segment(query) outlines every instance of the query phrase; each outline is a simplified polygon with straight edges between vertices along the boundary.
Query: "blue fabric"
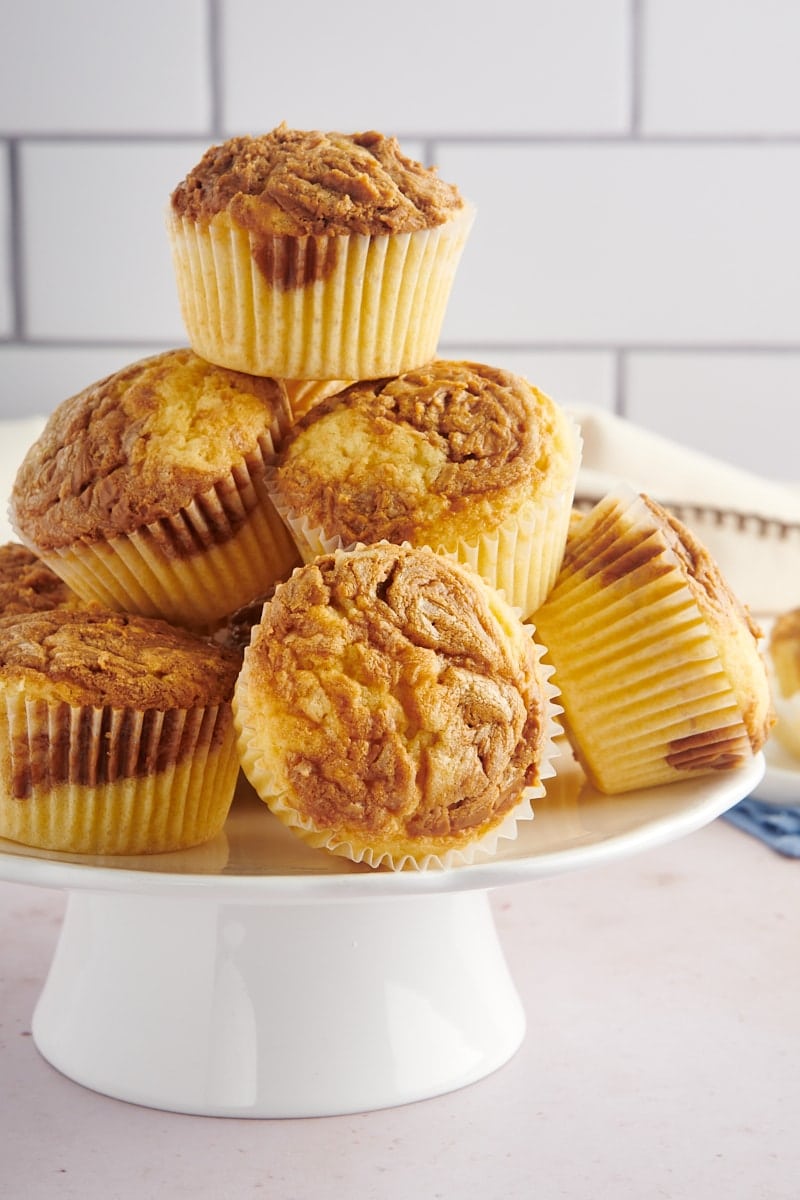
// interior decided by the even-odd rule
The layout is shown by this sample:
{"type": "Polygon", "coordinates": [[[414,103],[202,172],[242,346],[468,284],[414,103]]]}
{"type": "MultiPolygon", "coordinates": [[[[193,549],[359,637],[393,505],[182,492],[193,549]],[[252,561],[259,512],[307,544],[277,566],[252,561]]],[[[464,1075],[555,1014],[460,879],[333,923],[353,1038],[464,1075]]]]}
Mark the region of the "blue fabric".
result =
{"type": "Polygon", "coordinates": [[[747,797],[722,815],[725,819],[739,828],[756,837],[777,852],[787,857],[800,858],[800,808],[786,807],[747,797]]]}

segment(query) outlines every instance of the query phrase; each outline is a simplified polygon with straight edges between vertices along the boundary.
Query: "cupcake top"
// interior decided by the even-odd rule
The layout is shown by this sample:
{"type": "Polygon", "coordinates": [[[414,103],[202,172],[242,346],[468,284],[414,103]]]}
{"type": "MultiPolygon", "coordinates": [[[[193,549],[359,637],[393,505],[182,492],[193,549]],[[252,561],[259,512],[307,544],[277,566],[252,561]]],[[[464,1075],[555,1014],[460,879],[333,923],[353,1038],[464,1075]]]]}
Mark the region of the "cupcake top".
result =
{"type": "Polygon", "coordinates": [[[344,545],[383,540],[449,547],[458,537],[472,542],[518,512],[525,500],[560,496],[572,482],[577,469],[577,440],[572,424],[557,404],[522,378],[504,370],[476,363],[436,360],[418,369],[392,378],[360,382],[316,405],[289,433],[277,460],[275,487],[279,501],[291,512],[302,516],[328,536],[340,536],[344,545]]]}
{"type": "Polygon", "coordinates": [[[240,664],[239,655],[159,620],[97,610],[79,611],[57,609],[0,619],[0,682],[6,691],[24,688],[28,697],[76,705],[165,711],[223,704],[230,701],[240,664]]]}
{"type": "MultiPolygon", "coordinates": [[[[30,448],[16,476],[12,492],[11,519],[20,537],[40,551],[58,549],[80,539],[94,541],[125,533],[178,513],[203,492],[220,484],[222,503],[231,471],[249,455],[273,451],[273,443],[289,420],[285,387],[274,379],[256,378],[209,364],[187,349],[176,349],[135,363],[89,387],[64,402],[51,414],[41,435],[30,448]]],[[[241,519],[233,509],[229,516],[233,529],[241,519]]]]}
{"type": "Polygon", "coordinates": [[[769,640],[769,650],[775,675],[781,696],[788,698],[800,693],[800,607],[779,614],[771,628],[769,640]]]}
{"type": "Polygon", "coordinates": [[[10,542],[0,545],[0,617],[62,607],[74,608],[80,606],[79,599],[63,580],[41,561],[35,553],[21,543],[10,542]]]}
{"type": "Polygon", "coordinates": [[[172,212],[202,224],[226,210],[235,223],[261,236],[282,235],[294,236],[356,234],[376,235],[428,229],[441,224],[464,205],[456,187],[441,181],[436,173],[402,154],[396,139],[373,131],[349,134],[290,130],[284,123],[260,137],[238,136],[211,148],[172,193],[172,212]]]}
{"type": "Polygon", "coordinates": [[[258,742],[269,793],[284,798],[303,824],[401,855],[416,843],[441,839],[455,846],[496,825],[520,800],[527,785],[538,784],[548,729],[549,701],[531,632],[496,593],[473,572],[432,551],[382,544],[318,557],[277,588],[252,636],[233,706],[242,727],[240,743],[252,755],[258,742]]]}

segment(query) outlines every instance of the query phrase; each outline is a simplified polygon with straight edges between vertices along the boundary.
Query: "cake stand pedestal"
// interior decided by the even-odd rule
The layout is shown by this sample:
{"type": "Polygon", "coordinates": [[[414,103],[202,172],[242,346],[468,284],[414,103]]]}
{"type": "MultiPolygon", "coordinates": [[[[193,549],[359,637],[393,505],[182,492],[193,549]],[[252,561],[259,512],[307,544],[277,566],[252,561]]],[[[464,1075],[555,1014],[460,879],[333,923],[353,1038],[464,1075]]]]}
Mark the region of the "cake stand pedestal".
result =
{"type": "Polygon", "coordinates": [[[33,1019],[33,1037],[41,1054],[67,1077],[100,1093],[142,1105],[193,1114],[240,1117],[301,1117],[340,1114],[392,1106],[441,1094],[481,1079],[505,1063],[519,1046],[526,1030],[523,1009],[499,944],[489,901],[490,889],[633,854],[697,829],[749,794],[764,774],[762,755],[741,770],[613,798],[603,797],[564,770],[539,804],[535,818],[490,861],[448,871],[378,873],[308,849],[277,823],[245,787],[235,800],[224,834],[208,845],[182,854],[122,860],[69,858],[0,843],[0,878],[68,889],[68,903],[57,949],[33,1019]]]}
{"type": "Polygon", "coordinates": [[[524,1033],[524,1014],[497,940],[486,891],[341,904],[240,904],[211,899],[72,892],[49,977],[34,1014],[33,1035],[41,1054],[64,1074],[90,1088],[134,1103],[190,1113],[232,1116],[312,1116],[378,1108],[440,1094],[477,1080],[504,1063],[518,1048],[524,1033]]]}

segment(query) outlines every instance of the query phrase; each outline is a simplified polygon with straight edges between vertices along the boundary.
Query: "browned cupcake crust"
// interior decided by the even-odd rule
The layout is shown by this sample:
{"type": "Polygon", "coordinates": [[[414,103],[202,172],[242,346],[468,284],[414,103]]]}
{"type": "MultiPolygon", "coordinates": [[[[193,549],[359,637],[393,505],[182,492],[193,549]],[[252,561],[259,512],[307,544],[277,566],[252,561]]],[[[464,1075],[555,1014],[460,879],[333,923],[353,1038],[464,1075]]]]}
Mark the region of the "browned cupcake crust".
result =
{"type": "Polygon", "coordinates": [[[526,785],[537,782],[547,714],[532,638],[501,634],[483,584],[446,558],[429,551],[380,544],[349,554],[322,556],[275,590],[247,653],[248,688],[257,713],[260,692],[272,696],[283,715],[273,735],[286,757],[286,773],[299,812],[317,827],[381,833],[388,821],[401,823],[406,836],[414,838],[448,837],[495,821],[518,802],[526,785]]]}
{"type": "Polygon", "coordinates": [[[72,705],[103,706],[141,710],[188,709],[227,703],[231,698],[241,659],[237,654],[159,620],[98,610],[80,611],[57,609],[0,619],[0,684],[6,687],[15,682],[23,682],[33,697],[62,701],[72,705]]]}
{"type": "MultiPolygon", "coordinates": [[[[274,379],[253,377],[209,364],[187,349],[179,349],[139,361],[92,385],[61,404],[49,417],[43,432],[29,450],[17,474],[12,491],[11,518],[20,537],[40,551],[59,549],[83,538],[95,542],[174,516],[202,492],[229,478],[231,468],[257,447],[259,437],[269,431],[277,415],[289,411],[284,386],[274,379]]],[[[223,488],[219,499],[232,501],[224,537],[244,518],[237,508],[239,494],[233,487],[229,498],[223,488]]]]}
{"type": "Polygon", "coordinates": [[[329,534],[338,534],[345,545],[357,541],[408,541],[449,513],[463,515],[479,499],[493,503],[504,491],[529,484],[531,496],[547,475],[549,449],[543,441],[547,423],[536,407],[536,392],[524,379],[505,370],[477,363],[436,360],[420,368],[389,379],[359,382],[314,406],[290,431],[278,456],[276,489],[283,503],[329,534]],[[399,431],[408,435],[405,458],[386,454],[378,460],[379,446],[399,431]],[[335,434],[330,415],[348,414],[335,434]],[[341,432],[341,438],[334,455],[330,445],[341,432]],[[327,422],[327,428],[315,438],[315,428],[327,422]]]}
{"type": "Polygon", "coordinates": [[[260,137],[239,136],[209,148],[197,166],[173,192],[172,206],[175,213],[201,223],[226,209],[237,224],[258,234],[317,235],[361,234],[374,235],[414,231],[439,225],[464,205],[456,187],[440,180],[436,173],[402,154],[397,140],[373,131],[350,134],[290,130],[285,124],[260,137]]]}
{"type": "Polygon", "coordinates": [[[80,607],[79,600],[68,586],[26,546],[15,542],[10,542],[0,546],[0,616],[47,610],[60,607],[80,607]]]}

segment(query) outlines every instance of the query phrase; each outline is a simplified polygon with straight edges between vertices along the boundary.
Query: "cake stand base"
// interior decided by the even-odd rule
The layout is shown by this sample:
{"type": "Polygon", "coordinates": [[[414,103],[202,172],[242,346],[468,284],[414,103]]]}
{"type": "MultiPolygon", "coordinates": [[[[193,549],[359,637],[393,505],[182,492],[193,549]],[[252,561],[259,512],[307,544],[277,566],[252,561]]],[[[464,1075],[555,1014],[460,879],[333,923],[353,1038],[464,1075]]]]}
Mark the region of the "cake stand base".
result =
{"type": "Polygon", "coordinates": [[[100,1093],[149,1107],[194,1114],[253,1118],[326,1116],[382,1108],[436,1096],[479,1080],[509,1060],[521,1043],[526,1025],[522,1008],[499,944],[486,891],[475,891],[342,902],[238,903],[197,897],[70,891],[60,939],[33,1021],[33,1038],[43,1057],[69,1078],[100,1093]]]}

